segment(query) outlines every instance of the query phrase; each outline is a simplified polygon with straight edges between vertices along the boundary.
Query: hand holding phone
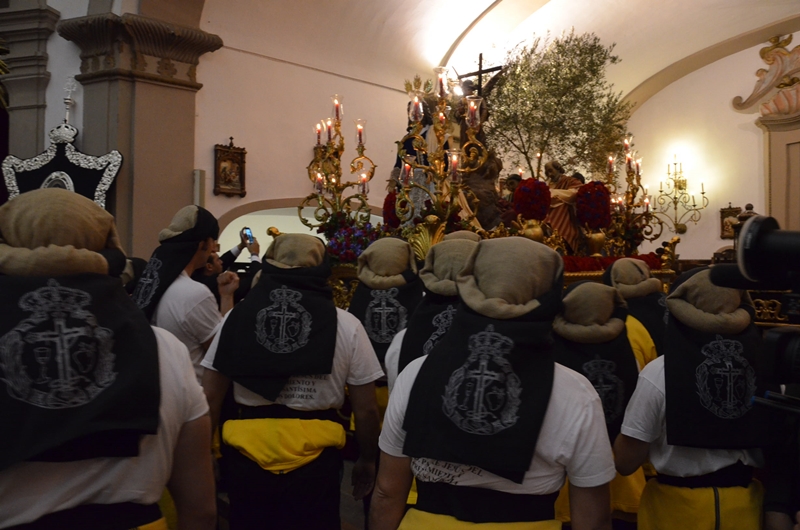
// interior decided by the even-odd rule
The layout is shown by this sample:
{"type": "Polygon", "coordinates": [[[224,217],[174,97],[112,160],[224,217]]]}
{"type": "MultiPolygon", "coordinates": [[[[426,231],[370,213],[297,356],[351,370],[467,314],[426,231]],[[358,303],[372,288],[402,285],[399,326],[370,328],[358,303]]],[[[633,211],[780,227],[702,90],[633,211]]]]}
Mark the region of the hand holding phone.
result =
{"type": "Polygon", "coordinates": [[[242,231],[246,238],[249,243],[249,244],[253,244],[254,240],[254,238],[251,229],[248,227],[244,227],[242,231]]]}

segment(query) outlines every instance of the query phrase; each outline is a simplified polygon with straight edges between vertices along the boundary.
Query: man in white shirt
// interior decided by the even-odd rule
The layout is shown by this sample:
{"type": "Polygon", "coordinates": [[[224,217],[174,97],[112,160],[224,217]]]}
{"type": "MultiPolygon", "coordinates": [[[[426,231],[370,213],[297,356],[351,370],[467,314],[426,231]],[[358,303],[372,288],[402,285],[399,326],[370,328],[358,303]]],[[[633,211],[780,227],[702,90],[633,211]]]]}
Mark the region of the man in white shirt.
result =
{"type": "Polygon", "coordinates": [[[365,330],[356,317],[335,307],[327,280],[331,272],[321,240],[310,235],[286,234],[278,236],[266,253],[259,282],[225,319],[201,364],[206,368],[203,380],[215,427],[220,421],[222,400],[232,380],[238,416],[223,423],[220,468],[228,486],[231,530],[265,528],[301,528],[340,529],[339,513],[341,457],[346,435],[335,411],[343,405],[347,386],[356,425],[356,436],[361,452],[352,473],[353,495],[358,501],[373,489],[379,424],[374,384],[383,374],[365,330]]]}
{"type": "Polygon", "coordinates": [[[206,286],[192,280],[190,276],[196,270],[204,266],[212,252],[216,249],[219,227],[216,218],[206,210],[198,206],[186,206],[175,215],[169,227],[161,231],[159,238],[160,245],[154,252],[132,296],[154,325],[166,329],[175,335],[188,349],[198,380],[202,379],[202,369],[200,362],[211,341],[224,314],[233,307],[233,294],[238,286],[238,276],[228,271],[217,278],[220,296],[219,306],[210,290],[206,286]]]}
{"type": "Polygon", "coordinates": [[[0,528],[18,527],[31,528],[167,528],[157,504],[167,485],[175,503],[180,528],[212,530],[217,523],[210,449],[208,406],[194,375],[185,347],[167,331],[152,327],[109,270],[110,254],[123,257],[112,216],[87,198],[60,188],[29,191],[0,208],[0,230],[6,238],[0,252],[0,351],[13,347],[20,364],[3,364],[0,421],[5,427],[0,468],[0,528]],[[36,308],[36,318],[17,314],[36,308]]]}
{"type": "Polygon", "coordinates": [[[664,340],[664,355],[649,363],[640,373],[636,388],[628,404],[620,433],[614,443],[616,467],[620,474],[629,475],[649,459],[659,475],[645,485],[637,522],[641,530],[676,530],[690,527],[699,530],[742,530],[760,528],[763,490],[759,482],[752,480],[753,468],[763,466],[762,451],[755,449],[766,436],[766,429],[759,427],[759,414],[745,394],[756,390],[755,374],[750,365],[760,346],[760,334],[752,325],[749,297],[745,292],[711,285],[708,269],[696,269],[677,278],[667,299],[669,321],[664,340]],[[740,374],[732,380],[721,375],[726,372],[740,374]]]}
{"type": "Polygon", "coordinates": [[[481,241],[456,279],[462,302],[447,333],[428,356],[413,360],[398,377],[391,395],[379,443],[382,457],[370,517],[371,530],[426,528],[499,528],[498,523],[525,523],[527,529],[559,530],[562,524],[554,519],[553,504],[568,475],[570,482],[572,529],[611,529],[608,483],[616,476],[600,399],[589,381],[579,373],[554,363],[548,353],[548,336],[560,305],[563,268],[561,258],[549,248],[521,237],[481,241]],[[405,503],[413,478],[417,478],[418,503],[405,514],[405,503]]]}

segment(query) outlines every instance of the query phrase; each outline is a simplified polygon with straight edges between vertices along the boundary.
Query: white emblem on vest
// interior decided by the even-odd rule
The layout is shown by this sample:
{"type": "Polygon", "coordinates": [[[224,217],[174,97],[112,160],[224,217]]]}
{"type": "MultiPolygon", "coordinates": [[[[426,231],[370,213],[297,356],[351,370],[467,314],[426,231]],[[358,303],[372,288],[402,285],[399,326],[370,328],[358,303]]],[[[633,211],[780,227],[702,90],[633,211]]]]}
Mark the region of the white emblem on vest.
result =
{"type": "Polygon", "coordinates": [[[256,319],[256,333],[257,341],[269,351],[280,354],[293,352],[307,344],[311,333],[312,316],[303,306],[297,303],[302,297],[302,293],[289,289],[285,285],[270,292],[270,298],[274,303],[258,312],[256,319]]]}
{"type": "Polygon", "coordinates": [[[114,370],[113,332],[109,329],[98,326],[96,317],[84,307],[91,303],[91,296],[85,291],[63,287],[51,278],[46,286],[25,294],[19,301],[19,307],[24,311],[33,313],[0,338],[0,365],[9,395],[13,398],[44,409],[72,408],[87,404],[115,381],[117,374],[114,370]]]}
{"type": "Polygon", "coordinates": [[[742,342],[724,339],[717,334],[717,339],[703,346],[701,353],[707,358],[696,368],[696,385],[702,406],[721,419],[736,419],[742,416],[752,408],[751,400],[756,390],[755,370],[742,355],[743,349],[742,342]]]}
{"type": "Polygon", "coordinates": [[[160,281],[158,272],[163,263],[157,258],[151,258],[141,276],[138,282],[133,296],[134,300],[138,307],[143,308],[149,304],[159,285],[160,281]]]}
{"type": "Polygon", "coordinates": [[[371,295],[374,299],[367,307],[365,318],[365,328],[369,337],[375,342],[383,344],[389,344],[396,334],[406,327],[407,317],[407,310],[395,298],[398,293],[397,287],[386,290],[372,290],[371,295]]]}
{"type": "Polygon", "coordinates": [[[667,294],[661,293],[657,303],[664,308],[664,311],[662,319],[664,324],[668,324],[669,320],[669,310],[666,302],[667,294]]]}
{"type": "Polygon", "coordinates": [[[519,397],[522,391],[520,379],[514,372],[510,362],[503,357],[510,352],[514,345],[513,340],[499,333],[494,332],[494,325],[488,325],[485,331],[469,336],[468,347],[470,354],[464,365],[453,372],[445,388],[443,399],[443,413],[461,430],[472,434],[485,435],[493,435],[516,424],[519,417],[517,413],[521,401],[519,397]]]}
{"type": "Polygon", "coordinates": [[[616,363],[609,360],[596,359],[587,362],[582,365],[582,370],[597,392],[601,399],[603,407],[606,423],[611,423],[620,417],[624,410],[624,392],[625,390],[623,381],[615,375],[616,369],[616,363]]]}
{"type": "Polygon", "coordinates": [[[427,356],[439,340],[449,329],[452,323],[456,310],[452,305],[448,305],[446,309],[434,316],[431,323],[437,328],[425,343],[423,347],[423,354],[427,356]]]}

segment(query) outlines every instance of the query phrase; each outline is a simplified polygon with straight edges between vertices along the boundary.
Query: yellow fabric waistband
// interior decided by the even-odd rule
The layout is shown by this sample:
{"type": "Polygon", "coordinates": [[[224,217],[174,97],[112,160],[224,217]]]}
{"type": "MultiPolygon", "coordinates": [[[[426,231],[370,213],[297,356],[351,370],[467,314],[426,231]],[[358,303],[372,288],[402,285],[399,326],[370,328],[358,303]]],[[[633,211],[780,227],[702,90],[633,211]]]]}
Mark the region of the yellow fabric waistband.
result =
{"type": "Polygon", "coordinates": [[[162,518],[146,525],[136,527],[130,530],[168,530],[168,526],[165,518],[162,518]]]}
{"type": "Polygon", "coordinates": [[[222,438],[225,443],[233,447],[268,471],[278,474],[292,471],[306,465],[318,457],[323,450],[328,447],[344,448],[346,437],[344,429],[341,424],[325,420],[309,420],[264,418],[265,419],[229,420],[223,425],[222,438]]]}
{"type": "Polygon", "coordinates": [[[560,521],[554,520],[530,522],[496,523],[475,523],[460,521],[451,516],[429,513],[411,507],[406,514],[397,530],[416,530],[420,528],[442,530],[461,530],[468,528],[478,530],[561,530],[562,526],[560,521]]]}

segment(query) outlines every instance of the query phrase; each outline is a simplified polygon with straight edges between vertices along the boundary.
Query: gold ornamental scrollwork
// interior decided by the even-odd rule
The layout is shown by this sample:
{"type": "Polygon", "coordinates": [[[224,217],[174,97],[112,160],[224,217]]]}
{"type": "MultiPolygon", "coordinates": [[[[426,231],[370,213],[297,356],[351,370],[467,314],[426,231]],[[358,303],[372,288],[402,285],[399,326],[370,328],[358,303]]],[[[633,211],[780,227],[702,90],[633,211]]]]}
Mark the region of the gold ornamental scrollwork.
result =
{"type": "Polygon", "coordinates": [[[782,303],[778,300],[762,299],[753,299],[756,319],[765,322],[784,322],[788,321],[788,317],[781,314],[782,303]]]}

